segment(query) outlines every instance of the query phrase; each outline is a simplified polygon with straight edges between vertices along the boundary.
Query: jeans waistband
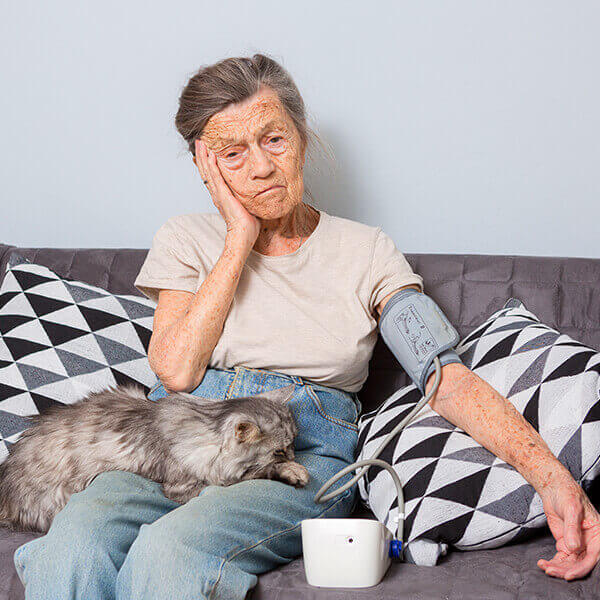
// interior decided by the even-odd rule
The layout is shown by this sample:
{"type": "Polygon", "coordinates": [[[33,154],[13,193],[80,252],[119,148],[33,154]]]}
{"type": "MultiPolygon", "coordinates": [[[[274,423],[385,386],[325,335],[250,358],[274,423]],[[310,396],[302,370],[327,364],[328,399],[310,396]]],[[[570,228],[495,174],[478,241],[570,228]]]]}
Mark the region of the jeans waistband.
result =
{"type": "Polygon", "coordinates": [[[280,379],[284,383],[293,382],[300,385],[308,385],[316,389],[320,389],[332,393],[342,394],[350,397],[355,401],[359,400],[356,392],[349,392],[333,387],[325,386],[299,376],[292,375],[272,370],[242,366],[237,366],[232,368],[212,367],[208,367],[214,369],[236,374],[254,380],[258,383],[264,383],[265,380],[272,379],[280,379]]]}
{"type": "Polygon", "coordinates": [[[307,382],[302,379],[301,377],[287,374],[276,371],[264,369],[247,367],[245,366],[237,366],[232,368],[212,367],[208,367],[217,370],[237,374],[238,372],[246,378],[254,379],[255,378],[260,381],[266,378],[273,379],[280,379],[287,383],[291,381],[301,385],[307,382]]]}

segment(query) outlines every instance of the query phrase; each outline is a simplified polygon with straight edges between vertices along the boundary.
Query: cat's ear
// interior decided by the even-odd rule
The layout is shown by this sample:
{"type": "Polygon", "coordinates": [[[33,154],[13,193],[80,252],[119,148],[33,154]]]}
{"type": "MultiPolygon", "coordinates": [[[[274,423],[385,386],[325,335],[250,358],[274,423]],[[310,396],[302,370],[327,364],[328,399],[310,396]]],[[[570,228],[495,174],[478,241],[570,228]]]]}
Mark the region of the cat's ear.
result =
{"type": "Polygon", "coordinates": [[[258,396],[262,398],[266,398],[278,402],[285,403],[292,399],[297,385],[293,383],[289,385],[284,387],[283,387],[260,392],[258,396]]]}
{"type": "Polygon", "coordinates": [[[255,423],[247,421],[241,421],[235,424],[235,436],[238,441],[243,443],[252,442],[260,438],[261,432],[259,428],[255,423]]]}

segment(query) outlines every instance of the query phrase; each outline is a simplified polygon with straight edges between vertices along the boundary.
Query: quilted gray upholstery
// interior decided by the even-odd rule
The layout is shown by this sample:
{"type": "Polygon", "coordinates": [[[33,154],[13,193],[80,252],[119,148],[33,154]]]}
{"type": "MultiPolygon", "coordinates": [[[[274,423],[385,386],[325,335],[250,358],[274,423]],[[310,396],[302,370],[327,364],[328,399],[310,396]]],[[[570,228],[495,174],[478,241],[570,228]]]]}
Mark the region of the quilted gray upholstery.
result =
{"type": "MultiPolygon", "coordinates": [[[[406,254],[406,258],[416,272],[423,276],[427,293],[436,301],[463,337],[512,296],[521,299],[528,309],[549,325],[596,349],[600,348],[600,259],[516,256],[427,254],[406,254]]],[[[598,567],[586,579],[568,583],[546,577],[535,565],[538,558],[553,556],[553,537],[546,531],[538,539],[500,549],[464,553],[454,552],[433,568],[404,564],[393,565],[382,584],[369,590],[339,591],[312,588],[305,583],[301,559],[262,575],[251,598],[287,600],[294,598],[397,598],[401,593],[404,598],[531,598],[599,598],[600,572],[598,567]]],[[[140,294],[132,285],[147,253],[147,249],[75,249],[17,248],[0,244],[0,278],[3,274],[8,256],[13,249],[33,261],[47,266],[63,276],[97,285],[114,293],[140,294]]],[[[406,375],[380,337],[371,360],[369,377],[359,395],[364,410],[370,410],[407,381],[406,375]]],[[[36,536],[32,534],[16,534],[0,527],[0,600],[23,599],[23,589],[11,562],[15,547],[36,536]]],[[[359,509],[356,516],[373,518],[365,509],[359,509]]]]}

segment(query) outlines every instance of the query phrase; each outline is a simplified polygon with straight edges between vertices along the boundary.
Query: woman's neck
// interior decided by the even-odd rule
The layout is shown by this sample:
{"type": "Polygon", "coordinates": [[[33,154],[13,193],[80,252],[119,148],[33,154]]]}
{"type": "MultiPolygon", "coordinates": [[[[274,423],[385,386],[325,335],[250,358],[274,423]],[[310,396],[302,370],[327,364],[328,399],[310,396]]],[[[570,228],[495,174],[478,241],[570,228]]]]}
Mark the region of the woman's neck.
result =
{"type": "Polygon", "coordinates": [[[302,202],[287,214],[278,219],[270,220],[261,220],[261,228],[253,249],[261,254],[275,256],[294,253],[313,232],[319,221],[320,215],[317,210],[302,202]]]}

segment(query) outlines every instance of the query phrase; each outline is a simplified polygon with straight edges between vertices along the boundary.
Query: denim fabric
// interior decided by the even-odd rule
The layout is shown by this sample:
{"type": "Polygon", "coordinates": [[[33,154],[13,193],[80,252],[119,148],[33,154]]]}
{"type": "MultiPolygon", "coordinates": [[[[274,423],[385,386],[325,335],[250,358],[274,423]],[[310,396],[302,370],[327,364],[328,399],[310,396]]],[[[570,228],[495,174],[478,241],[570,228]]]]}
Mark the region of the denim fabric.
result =
{"type": "MultiPolygon", "coordinates": [[[[339,518],[349,516],[358,500],[357,486],[322,504],[315,503],[314,495],[327,479],[354,461],[358,436],[357,422],[361,407],[356,394],[312,383],[299,377],[261,369],[237,367],[233,369],[208,368],[201,383],[192,394],[217,399],[245,396],[292,385],[294,392],[288,403],[294,414],[299,432],[295,442],[295,460],[309,469],[310,481],[305,488],[296,488],[283,482],[263,479],[249,480],[229,486],[207,486],[194,498],[182,505],[163,496],[158,483],[133,473],[115,470],[101,473],[82,491],[72,495],[67,504],[56,516],[47,534],[24,544],[15,550],[14,563],[25,588],[25,599],[146,600],[172,598],[178,599],[243,600],[257,582],[257,575],[294,559],[302,553],[300,521],[307,518],[339,518]]],[[[167,392],[158,381],[147,397],[158,402],[167,392]]],[[[349,473],[331,488],[342,485],[354,475],[349,473]]]]}

